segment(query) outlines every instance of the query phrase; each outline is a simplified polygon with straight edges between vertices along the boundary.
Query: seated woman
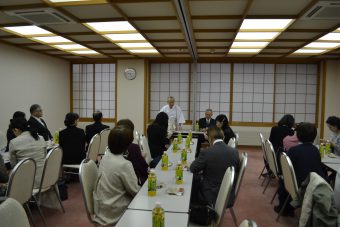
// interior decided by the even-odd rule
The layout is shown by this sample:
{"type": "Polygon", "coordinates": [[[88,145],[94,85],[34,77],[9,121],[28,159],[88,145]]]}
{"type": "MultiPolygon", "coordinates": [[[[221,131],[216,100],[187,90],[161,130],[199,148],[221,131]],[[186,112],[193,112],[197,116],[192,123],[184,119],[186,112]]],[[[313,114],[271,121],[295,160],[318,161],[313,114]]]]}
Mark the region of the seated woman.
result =
{"type": "Polygon", "coordinates": [[[83,159],[84,159],[86,155],[85,150],[85,134],[83,129],[77,128],[77,124],[79,119],[79,115],[71,112],[71,113],[66,114],[64,122],[66,129],[60,131],[59,134],[59,144],[61,147],[63,151],[63,158],[62,163],[65,164],[80,164],[83,159]]]}
{"type": "MultiPolygon", "coordinates": [[[[138,180],[138,185],[143,185],[146,180],[148,176],[148,165],[142,155],[141,152],[139,145],[132,143],[131,143],[128,148],[127,153],[124,157],[131,162],[138,180]]],[[[134,126],[133,122],[129,119],[123,119],[117,122],[117,126],[120,126],[129,128],[130,130],[134,131],[134,126]]]]}
{"type": "Polygon", "coordinates": [[[36,173],[35,177],[34,188],[39,188],[45,160],[46,152],[46,143],[43,137],[38,135],[36,132],[31,131],[25,118],[17,118],[12,120],[10,128],[11,127],[16,137],[10,141],[9,146],[10,161],[12,168],[20,161],[26,158],[32,158],[36,163],[36,173]]]}
{"type": "MultiPolygon", "coordinates": [[[[7,130],[7,142],[6,153],[9,149],[9,142],[16,137],[11,127],[11,124],[10,124],[7,130]]],[[[11,120],[10,118],[10,123],[14,120],[12,119],[21,118],[25,118],[25,113],[20,111],[16,111],[13,115],[11,120]]]]}
{"type": "MultiPolygon", "coordinates": [[[[315,172],[325,179],[325,175],[322,166],[321,159],[319,151],[313,144],[317,134],[317,130],[314,124],[307,123],[303,123],[298,126],[296,130],[297,137],[301,143],[294,147],[290,148],[287,154],[291,161],[295,172],[298,188],[301,184],[311,172],[315,172]]],[[[280,179],[278,192],[279,196],[279,205],[274,207],[275,212],[279,212],[283,205],[288,195],[288,193],[285,189],[283,180],[280,179]]],[[[285,216],[294,216],[294,209],[288,202],[282,215],[285,216]]]]}
{"type": "Polygon", "coordinates": [[[227,116],[223,114],[219,114],[215,119],[217,128],[218,127],[221,128],[224,134],[224,141],[227,145],[231,138],[235,138],[236,136],[232,129],[230,128],[227,116]]]}
{"type": "Polygon", "coordinates": [[[330,142],[331,147],[332,151],[333,152],[337,155],[340,155],[340,118],[339,118],[335,116],[329,116],[326,122],[328,127],[332,133],[332,134],[329,141],[323,140],[320,141],[324,142],[330,142]]]}
{"type": "Polygon", "coordinates": [[[137,177],[136,176],[131,162],[125,159],[123,155],[128,149],[133,140],[133,131],[127,127],[117,126],[110,132],[108,139],[108,149],[100,162],[98,182],[94,192],[94,206],[95,220],[102,225],[113,225],[117,223],[119,219],[126,209],[133,198],[137,193],[139,189],[137,177]]]}
{"type": "Polygon", "coordinates": [[[277,152],[279,148],[283,149],[283,140],[286,136],[290,136],[294,135],[294,130],[291,128],[294,126],[295,122],[295,120],[293,116],[289,114],[287,114],[282,117],[278,123],[278,125],[271,128],[270,137],[269,135],[269,140],[272,144],[275,151],[276,152],[277,152]]]}
{"type": "Polygon", "coordinates": [[[169,140],[167,137],[168,120],[168,116],[165,112],[161,112],[157,114],[156,118],[153,122],[153,123],[148,126],[147,130],[148,142],[151,154],[151,156],[153,160],[150,164],[150,168],[154,168],[160,160],[163,154],[167,149],[166,145],[169,144],[169,140]]]}

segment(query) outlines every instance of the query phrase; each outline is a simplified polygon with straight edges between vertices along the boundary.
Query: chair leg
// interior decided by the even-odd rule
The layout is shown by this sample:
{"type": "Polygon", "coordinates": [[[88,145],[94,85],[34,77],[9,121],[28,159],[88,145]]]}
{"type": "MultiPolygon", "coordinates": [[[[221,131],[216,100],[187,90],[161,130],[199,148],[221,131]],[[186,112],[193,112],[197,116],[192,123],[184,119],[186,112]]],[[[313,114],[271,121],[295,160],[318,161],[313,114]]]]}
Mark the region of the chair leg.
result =
{"type": "Polygon", "coordinates": [[[280,189],[277,189],[273,197],[272,196],[271,204],[272,204],[275,198],[278,193],[278,190],[280,189]]]}
{"type": "Polygon", "coordinates": [[[270,176],[269,179],[263,191],[263,195],[264,194],[268,186],[271,181],[272,178],[270,176]]]}
{"type": "Polygon", "coordinates": [[[28,202],[23,205],[23,206],[27,213],[28,213],[29,219],[30,219],[33,226],[34,227],[36,226],[33,220],[33,216],[28,204],[28,202]]]}
{"type": "Polygon", "coordinates": [[[55,193],[60,205],[63,212],[64,214],[65,212],[65,210],[63,206],[62,202],[58,193],[57,186],[55,183],[53,190],[55,193]]]}
{"type": "Polygon", "coordinates": [[[260,179],[265,169],[265,166],[264,166],[258,178],[259,179],[260,179]]]}
{"type": "Polygon", "coordinates": [[[45,218],[42,212],[40,205],[40,199],[35,196],[33,196],[33,197],[36,202],[39,214],[41,217],[44,223],[45,227],[47,227],[47,223],[45,218]]]}
{"type": "Polygon", "coordinates": [[[269,180],[269,178],[268,174],[267,176],[265,176],[261,184],[261,188],[268,177],[269,180]]]}
{"type": "Polygon", "coordinates": [[[231,215],[233,219],[233,221],[236,227],[238,227],[237,223],[237,219],[233,209],[233,207],[231,207],[230,210],[231,215]]]}
{"type": "Polygon", "coordinates": [[[288,195],[282,207],[281,208],[281,209],[276,219],[276,221],[277,223],[284,210],[287,204],[290,197],[290,195],[288,195]]]}

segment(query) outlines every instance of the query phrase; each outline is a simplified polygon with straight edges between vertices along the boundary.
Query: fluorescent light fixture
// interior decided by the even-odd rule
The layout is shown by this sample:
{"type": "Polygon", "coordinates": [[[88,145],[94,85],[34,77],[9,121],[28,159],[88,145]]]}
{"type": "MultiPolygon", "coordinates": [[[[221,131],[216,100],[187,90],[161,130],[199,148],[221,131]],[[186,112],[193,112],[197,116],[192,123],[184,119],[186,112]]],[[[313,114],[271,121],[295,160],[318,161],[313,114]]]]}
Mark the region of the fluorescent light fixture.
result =
{"type": "Polygon", "coordinates": [[[132,41],[145,40],[145,39],[141,34],[137,33],[132,33],[134,34],[108,34],[103,36],[106,37],[111,40],[114,41],[132,41]]]}
{"type": "Polygon", "coordinates": [[[262,49],[231,49],[230,48],[229,53],[256,53],[260,51],[262,49]]]}
{"type": "Polygon", "coordinates": [[[149,43],[145,42],[147,43],[115,43],[118,45],[123,48],[128,48],[126,49],[131,48],[153,48],[153,46],[149,43]]]}
{"type": "Polygon", "coordinates": [[[4,27],[4,29],[10,32],[18,34],[25,36],[45,35],[52,35],[54,34],[46,30],[36,26],[16,26],[14,27],[4,27]]]}
{"type": "Polygon", "coordinates": [[[324,49],[300,49],[296,51],[292,54],[319,54],[323,52],[328,51],[324,49]]]}
{"type": "Polygon", "coordinates": [[[268,45],[270,43],[268,42],[233,42],[231,49],[232,48],[244,47],[249,48],[262,48],[268,45]]]}
{"type": "Polygon", "coordinates": [[[86,23],[84,24],[88,26],[92,29],[99,33],[102,32],[127,32],[132,31],[136,32],[136,29],[127,21],[117,21],[115,22],[96,22],[86,23]]]}
{"type": "Polygon", "coordinates": [[[340,46],[340,43],[330,42],[313,42],[309,44],[303,47],[306,48],[320,48],[318,49],[323,48],[330,49],[335,48],[339,46],[340,46]]]}
{"type": "Polygon", "coordinates": [[[130,50],[127,50],[133,53],[139,53],[141,54],[146,53],[146,54],[153,53],[157,53],[159,52],[155,49],[134,49],[130,50]]]}
{"type": "Polygon", "coordinates": [[[32,37],[32,39],[38,41],[50,44],[53,43],[73,43],[73,42],[63,37],[59,36],[52,36],[48,37],[32,37]]]}
{"type": "Polygon", "coordinates": [[[88,55],[99,54],[99,53],[93,50],[76,50],[74,51],[70,51],[73,53],[83,55],[81,54],[88,55]]]}
{"type": "Polygon", "coordinates": [[[93,1],[91,0],[47,0],[54,3],[71,2],[80,2],[93,1]]]}
{"type": "Polygon", "coordinates": [[[340,41],[340,33],[334,32],[330,33],[329,33],[325,35],[318,39],[321,40],[336,41],[340,41]]]}
{"type": "Polygon", "coordinates": [[[283,30],[289,26],[289,24],[294,20],[290,19],[244,19],[240,28],[240,31],[247,30],[262,30],[260,31],[267,30],[283,30]]]}
{"type": "Polygon", "coordinates": [[[279,33],[280,32],[238,32],[238,33],[235,39],[236,41],[239,40],[271,40],[275,38],[279,33]]]}
{"type": "Polygon", "coordinates": [[[86,48],[86,47],[79,44],[62,44],[60,45],[53,45],[53,47],[59,48],[65,50],[74,50],[87,49],[89,48],[86,48]]]}

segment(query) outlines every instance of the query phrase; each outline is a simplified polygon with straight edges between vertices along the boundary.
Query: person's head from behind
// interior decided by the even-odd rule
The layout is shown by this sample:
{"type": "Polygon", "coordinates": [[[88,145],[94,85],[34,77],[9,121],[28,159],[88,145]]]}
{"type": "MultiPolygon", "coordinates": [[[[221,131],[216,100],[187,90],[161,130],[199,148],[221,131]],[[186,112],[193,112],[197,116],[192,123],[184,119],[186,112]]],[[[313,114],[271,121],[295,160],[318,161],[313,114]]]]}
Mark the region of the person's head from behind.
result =
{"type": "Polygon", "coordinates": [[[223,114],[218,115],[215,119],[216,121],[216,126],[222,129],[223,130],[225,129],[229,126],[229,122],[227,116],[223,114]]]}
{"type": "Polygon", "coordinates": [[[26,117],[24,112],[20,111],[18,111],[14,112],[14,113],[11,120],[9,121],[11,122],[14,120],[12,119],[21,118],[25,118],[26,117]]]}
{"type": "Polygon", "coordinates": [[[93,120],[96,122],[101,122],[103,117],[102,112],[101,112],[97,110],[97,112],[96,110],[93,114],[93,120]]]}
{"type": "Polygon", "coordinates": [[[207,131],[208,139],[210,145],[213,145],[213,142],[218,139],[222,139],[223,141],[224,137],[224,134],[221,128],[216,126],[211,126],[213,127],[209,127],[207,131]]]}
{"type": "Polygon", "coordinates": [[[288,128],[292,128],[295,124],[295,120],[293,116],[289,114],[287,114],[283,116],[278,123],[278,126],[287,126],[288,128]]]}
{"type": "Polygon", "coordinates": [[[168,119],[169,119],[167,114],[163,112],[159,112],[161,113],[158,113],[155,120],[154,119],[154,123],[160,125],[162,127],[166,127],[167,129],[168,123],[168,119]]]}
{"type": "Polygon", "coordinates": [[[108,139],[108,146],[111,152],[112,153],[118,155],[124,153],[128,148],[131,143],[132,143],[133,139],[133,132],[130,128],[123,126],[115,126],[110,132],[108,139]]]}
{"type": "Polygon", "coordinates": [[[212,109],[208,108],[210,109],[206,109],[205,114],[205,118],[207,119],[211,119],[211,118],[213,114],[212,109]]]}
{"type": "Polygon", "coordinates": [[[300,123],[296,129],[296,133],[298,140],[302,143],[313,143],[315,139],[317,134],[317,130],[314,124],[308,123],[300,123]]]}
{"type": "Polygon", "coordinates": [[[175,103],[175,98],[173,96],[169,96],[167,99],[167,102],[171,110],[171,107],[172,109],[175,103]]]}
{"type": "Polygon", "coordinates": [[[329,118],[328,116],[327,122],[326,120],[327,125],[330,130],[331,131],[335,133],[339,133],[340,131],[340,118],[339,118],[335,116],[330,116],[329,118]]]}
{"type": "Polygon", "coordinates": [[[67,127],[73,126],[77,126],[78,121],[79,119],[79,115],[77,113],[69,112],[71,113],[67,113],[65,117],[64,124],[67,127]]]}
{"type": "Polygon", "coordinates": [[[120,126],[127,127],[131,130],[134,131],[134,126],[133,122],[129,119],[122,119],[118,121],[116,125],[116,126],[120,126]]]}
{"type": "Polygon", "coordinates": [[[28,123],[26,119],[27,118],[21,117],[17,118],[12,119],[11,124],[10,126],[14,134],[17,136],[21,135],[22,132],[30,130],[29,129],[28,123]]]}
{"type": "Polygon", "coordinates": [[[43,116],[43,113],[40,105],[36,104],[33,104],[30,108],[30,112],[32,116],[39,118],[43,116]]]}

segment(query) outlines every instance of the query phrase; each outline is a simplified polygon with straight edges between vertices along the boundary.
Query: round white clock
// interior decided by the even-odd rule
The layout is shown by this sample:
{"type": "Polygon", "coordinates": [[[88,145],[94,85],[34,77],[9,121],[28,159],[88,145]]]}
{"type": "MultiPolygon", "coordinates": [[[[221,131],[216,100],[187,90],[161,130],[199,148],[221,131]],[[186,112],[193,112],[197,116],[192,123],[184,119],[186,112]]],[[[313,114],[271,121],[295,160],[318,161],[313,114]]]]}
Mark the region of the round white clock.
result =
{"type": "Polygon", "coordinates": [[[124,72],[124,74],[126,78],[126,79],[131,80],[135,79],[136,77],[136,70],[132,68],[126,68],[124,72]]]}

